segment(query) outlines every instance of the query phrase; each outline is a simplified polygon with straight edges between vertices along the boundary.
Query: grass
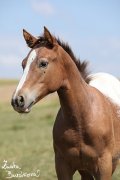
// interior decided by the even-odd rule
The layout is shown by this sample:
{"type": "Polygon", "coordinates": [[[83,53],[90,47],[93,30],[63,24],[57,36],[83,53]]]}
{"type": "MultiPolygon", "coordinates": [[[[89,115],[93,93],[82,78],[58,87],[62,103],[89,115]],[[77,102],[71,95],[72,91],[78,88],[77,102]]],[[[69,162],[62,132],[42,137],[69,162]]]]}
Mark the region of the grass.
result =
{"type": "MultiPolygon", "coordinates": [[[[6,170],[2,169],[3,161],[6,160],[8,161],[8,164],[15,162],[21,169],[16,169],[10,170],[14,173],[26,172],[29,173],[35,172],[40,169],[40,174],[39,178],[33,177],[27,178],[27,179],[34,180],[38,179],[43,180],[55,180],[57,179],[54,166],[54,155],[52,141],[52,130],[54,122],[59,106],[58,100],[55,95],[51,98],[47,98],[46,100],[42,101],[32,109],[31,113],[26,115],[20,115],[13,110],[11,106],[8,102],[0,102],[0,180],[5,180],[8,174],[7,174],[6,170]]],[[[120,176],[119,167],[113,177],[113,180],[119,180],[120,176]]],[[[80,178],[78,174],[76,173],[73,180],[79,180],[80,178]]],[[[27,180],[25,178],[11,178],[16,180],[20,179],[27,180]]],[[[1,85],[5,86],[5,82],[1,85]]]]}
{"type": "MultiPolygon", "coordinates": [[[[9,163],[14,162],[19,165],[22,169],[23,172],[33,172],[37,170],[38,168],[40,171],[40,179],[46,180],[55,179],[56,179],[56,177],[54,169],[54,155],[52,145],[52,128],[53,120],[57,111],[58,107],[57,101],[55,99],[54,103],[52,100],[52,104],[51,106],[51,102],[45,103],[43,103],[37,106],[36,107],[30,114],[26,115],[20,115],[14,112],[9,104],[0,105],[0,159],[0,163],[2,163],[6,159],[9,163]]],[[[1,177],[6,176],[5,172],[1,171],[1,177]]],[[[33,179],[31,180],[35,179],[37,178],[31,178],[33,179]]]]}

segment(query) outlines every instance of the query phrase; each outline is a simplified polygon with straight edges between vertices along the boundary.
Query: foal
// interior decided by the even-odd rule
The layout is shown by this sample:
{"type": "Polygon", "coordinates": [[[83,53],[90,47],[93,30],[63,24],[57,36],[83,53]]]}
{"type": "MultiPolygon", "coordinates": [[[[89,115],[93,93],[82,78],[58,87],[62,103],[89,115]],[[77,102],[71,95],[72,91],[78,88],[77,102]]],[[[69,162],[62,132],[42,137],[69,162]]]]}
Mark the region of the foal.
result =
{"type": "Polygon", "coordinates": [[[87,83],[89,80],[87,77],[85,61],[82,63],[77,61],[69,46],[56,39],[45,27],[43,37],[36,38],[24,30],[23,34],[26,41],[31,50],[27,57],[23,60],[22,64],[24,71],[23,75],[12,98],[12,104],[15,110],[20,113],[25,113],[30,111],[31,107],[41,99],[50,93],[57,91],[60,101],[61,107],[57,115],[53,130],[53,134],[55,157],[55,161],[57,176],[59,180],[71,180],[76,170],[80,173],[82,180],[93,180],[94,178],[97,180],[111,180],[111,177],[116,167],[119,156],[120,148],[120,118],[118,114],[119,107],[111,101],[108,97],[104,95],[98,90],[87,83]]]}

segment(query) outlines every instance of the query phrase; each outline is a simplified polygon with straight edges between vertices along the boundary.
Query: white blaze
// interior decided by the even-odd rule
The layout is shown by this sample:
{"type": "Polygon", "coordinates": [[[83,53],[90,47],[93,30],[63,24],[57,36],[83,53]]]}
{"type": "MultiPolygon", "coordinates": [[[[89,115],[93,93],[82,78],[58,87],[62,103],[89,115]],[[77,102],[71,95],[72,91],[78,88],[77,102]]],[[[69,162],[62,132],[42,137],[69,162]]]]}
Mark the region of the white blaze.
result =
{"type": "Polygon", "coordinates": [[[17,93],[22,87],[23,86],[29,71],[30,66],[31,64],[34,60],[36,56],[36,52],[34,49],[30,54],[28,58],[26,66],[24,70],[24,72],[20,81],[15,92],[14,97],[14,99],[17,93]]]}

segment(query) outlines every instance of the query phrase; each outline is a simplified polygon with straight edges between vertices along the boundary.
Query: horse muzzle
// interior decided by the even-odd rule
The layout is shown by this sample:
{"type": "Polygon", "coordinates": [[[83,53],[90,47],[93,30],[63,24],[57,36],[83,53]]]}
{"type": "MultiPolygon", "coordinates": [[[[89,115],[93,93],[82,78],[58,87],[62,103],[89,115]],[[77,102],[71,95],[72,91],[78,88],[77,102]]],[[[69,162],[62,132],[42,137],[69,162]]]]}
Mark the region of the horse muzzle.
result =
{"type": "Polygon", "coordinates": [[[14,110],[20,113],[26,113],[30,112],[32,105],[33,107],[34,101],[30,100],[28,101],[26,100],[24,96],[20,95],[22,96],[17,96],[14,98],[12,98],[11,103],[12,107],[13,105],[14,110]],[[27,103],[25,102],[27,101],[27,103]]]}

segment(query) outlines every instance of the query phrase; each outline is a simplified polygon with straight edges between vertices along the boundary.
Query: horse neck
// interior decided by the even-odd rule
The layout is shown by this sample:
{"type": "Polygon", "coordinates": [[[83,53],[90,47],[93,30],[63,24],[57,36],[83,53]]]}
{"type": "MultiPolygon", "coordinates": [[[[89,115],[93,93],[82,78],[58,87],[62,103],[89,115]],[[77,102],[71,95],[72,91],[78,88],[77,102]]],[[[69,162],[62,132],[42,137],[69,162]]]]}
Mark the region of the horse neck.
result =
{"type": "Polygon", "coordinates": [[[65,118],[64,117],[65,122],[69,120],[70,124],[71,122],[78,127],[81,119],[84,119],[84,117],[87,117],[88,111],[90,109],[89,92],[89,88],[87,84],[83,79],[75,64],[71,59],[67,60],[65,71],[66,70],[67,77],[64,83],[64,87],[59,89],[58,91],[58,95],[60,100],[61,108],[65,118]]]}

